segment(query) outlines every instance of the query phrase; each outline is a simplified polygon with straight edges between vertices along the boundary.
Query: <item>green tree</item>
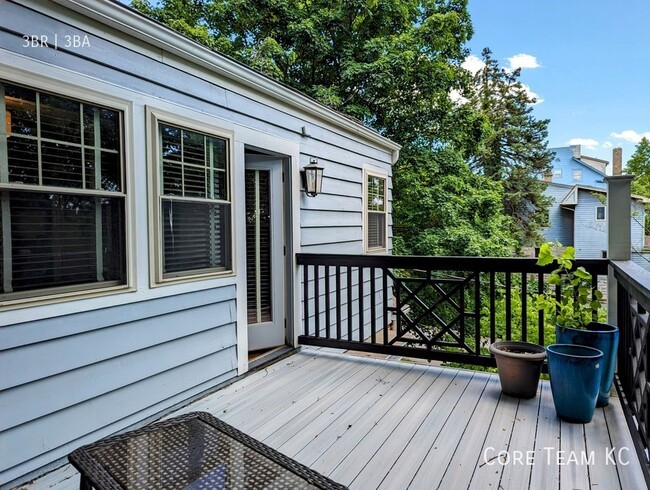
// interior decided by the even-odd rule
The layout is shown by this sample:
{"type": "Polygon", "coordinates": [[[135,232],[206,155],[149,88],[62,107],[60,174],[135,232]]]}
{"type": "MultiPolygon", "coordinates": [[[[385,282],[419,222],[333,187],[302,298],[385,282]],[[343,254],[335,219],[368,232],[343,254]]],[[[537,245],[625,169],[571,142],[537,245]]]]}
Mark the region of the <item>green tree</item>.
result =
{"type": "MultiPolygon", "coordinates": [[[[647,137],[643,137],[636,147],[634,153],[627,163],[626,168],[626,173],[637,176],[632,183],[632,192],[650,198],[650,142],[647,137]]],[[[645,230],[646,235],[650,235],[650,206],[646,205],[645,230]]]]}
{"type": "Polygon", "coordinates": [[[509,233],[511,218],[503,214],[502,204],[504,196],[502,184],[472,172],[458,151],[448,148],[433,153],[428,153],[420,160],[412,158],[400,159],[393,171],[395,202],[393,221],[396,236],[394,240],[395,252],[423,255],[509,256],[517,243],[509,233]]]}
{"type": "Polygon", "coordinates": [[[506,235],[511,223],[503,215],[504,188],[471,171],[463,159],[477,152],[487,126],[485,118],[469,105],[457,105],[449,97],[451,90],[466,91],[472,77],[459,66],[467,54],[464,44],[473,34],[466,0],[260,0],[252,8],[248,0],[162,0],[154,6],[143,0],[134,0],[134,7],[204,44],[216,49],[357,119],[403,146],[399,163],[394,168],[394,212],[396,253],[508,254],[513,241],[506,235]]]}
{"type": "Polygon", "coordinates": [[[521,246],[541,243],[540,228],[547,225],[547,213],[550,201],[544,194],[546,184],[538,178],[549,170],[553,155],[547,147],[548,125],[550,120],[539,120],[534,117],[532,106],[536,101],[519,81],[520,70],[509,71],[501,68],[489,49],[485,48],[481,55],[486,66],[476,73],[471,101],[475,108],[488,119],[489,126],[476,152],[470,159],[473,169],[491,179],[503,183],[504,195],[504,210],[512,219],[511,231],[521,246]]]}

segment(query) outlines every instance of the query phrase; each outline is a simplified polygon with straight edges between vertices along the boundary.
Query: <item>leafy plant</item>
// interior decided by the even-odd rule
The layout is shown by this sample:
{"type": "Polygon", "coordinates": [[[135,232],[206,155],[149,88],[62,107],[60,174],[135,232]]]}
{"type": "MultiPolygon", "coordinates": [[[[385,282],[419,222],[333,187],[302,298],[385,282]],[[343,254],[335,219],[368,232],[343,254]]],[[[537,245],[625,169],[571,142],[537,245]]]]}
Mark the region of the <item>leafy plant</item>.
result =
{"type": "Polygon", "coordinates": [[[555,288],[550,288],[542,294],[538,294],[536,300],[536,309],[544,311],[552,322],[564,327],[570,327],[583,329],[594,319],[601,307],[602,293],[596,289],[593,294],[593,298],[590,297],[591,289],[592,275],[582,267],[574,268],[575,252],[574,247],[568,246],[562,252],[560,243],[547,242],[541,246],[538,258],[537,265],[544,266],[555,263],[557,267],[551,274],[547,282],[550,286],[560,286],[560,300],[556,297],[555,288]]]}

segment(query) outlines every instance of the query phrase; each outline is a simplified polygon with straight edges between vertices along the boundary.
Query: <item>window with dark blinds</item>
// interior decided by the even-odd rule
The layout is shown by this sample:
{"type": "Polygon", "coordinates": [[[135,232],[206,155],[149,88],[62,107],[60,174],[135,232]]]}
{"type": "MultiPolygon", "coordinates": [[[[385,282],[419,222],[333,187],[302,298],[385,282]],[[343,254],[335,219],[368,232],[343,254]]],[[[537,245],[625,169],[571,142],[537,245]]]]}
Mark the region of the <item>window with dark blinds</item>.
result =
{"type": "Polygon", "coordinates": [[[0,217],[2,257],[0,263],[1,295],[8,299],[126,284],[125,190],[122,151],[122,112],[92,104],[7,83],[0,83],[0,113],[5,113],[5,122],[0,133],[0,217]]]}
{"type": "Polygon", "coordinates": [[[228,140],[165,123],[158,123],[160,166],[160,186],[162,261],[163,279],[198,273],[227,271],[231,269],[231,255],[230,192],[228,182],[228,140]]]}
{"type": "Polygon", "coordinates": [[[380,250],[386,248],[386,216],[387,214],[385,201],[386,195],[386,179],[373,175],[368,175],[366,185],[367,204],[366,213],[367,250],[380,250]]]}

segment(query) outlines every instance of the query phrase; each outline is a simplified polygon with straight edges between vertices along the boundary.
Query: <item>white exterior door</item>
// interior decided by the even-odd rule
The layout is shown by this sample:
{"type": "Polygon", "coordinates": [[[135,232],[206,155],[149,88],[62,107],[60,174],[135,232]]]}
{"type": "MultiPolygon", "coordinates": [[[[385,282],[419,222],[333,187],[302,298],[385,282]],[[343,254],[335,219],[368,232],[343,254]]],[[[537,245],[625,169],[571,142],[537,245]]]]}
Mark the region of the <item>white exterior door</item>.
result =
{"type": "Polygon", "coordinates": [[[246,262],[248,339],[249,351],[269,348],[285,344],[285,302],[284,293],[285,287],[284,254],[282,160],[276,157],[257,155],[246,155],[245,179],[246,201],[246,262]]]}

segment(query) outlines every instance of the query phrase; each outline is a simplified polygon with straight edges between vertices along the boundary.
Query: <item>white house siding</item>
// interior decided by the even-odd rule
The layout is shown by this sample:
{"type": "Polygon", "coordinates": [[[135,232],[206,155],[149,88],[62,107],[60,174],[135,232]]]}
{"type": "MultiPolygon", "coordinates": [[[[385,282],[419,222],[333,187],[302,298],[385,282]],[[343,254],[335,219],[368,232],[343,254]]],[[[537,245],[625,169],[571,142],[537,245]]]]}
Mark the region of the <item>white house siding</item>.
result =
{"type": "MultiPolygon", "coordinates": [[[[237,217],[243,216],[243,167],[243,147],[273,138],[299,150],[291,164],[290,180],[297,189],[298,170],[315,157],[326,168],[322,195],[312,199],[292,188],[286,202],[301,214],[293,217],[292,252],[363,253],[363,169],[387,174],[390,201],[390,174],[396,146],[382,145],[364,133],[284,102],[285,98],[242,85],[208,67],[201,48],[192,49],[197,63],[191,63],[174,51],[125,34],[50,1],[0,1],[0,78],[56,93],[48,81],[67,88],[83,100],[86,94],[106,94],[130,103],[127,143],[131,224],[132,287],[128,291],[105,296],[0,310],[0,440],[0,484],[22,481],[26,475],[65,457],[72,449],[147,420],[241,372],[242,361],[237,339],[242,330],[242,275],[150,288],[145,109],[150,107],[197,118],[233,132],[235,141],[233,203],[237,217]],[[58,37],[59,47],[23,47],[23,35],[58,37]],[[66,35],[88,36],[87,46],[67,49],[60,44],[66,35]],[[304,126],[309,136],[301,134],[304,126]]],[[[242,228],[235,225],[237,268],[245,271],[242,228]]],[[[289,323],[300,318],[301,305],[295,304],[296,311],[287,313],[289,323]]],[[[391,222],[389,213],[388,247],[390,251],[391,222]]],[[[109,8],[125,13],[117,3],[109,8]]],[[[294,288],[294,296],[300,296],[300,284],[294,288]]]]}

